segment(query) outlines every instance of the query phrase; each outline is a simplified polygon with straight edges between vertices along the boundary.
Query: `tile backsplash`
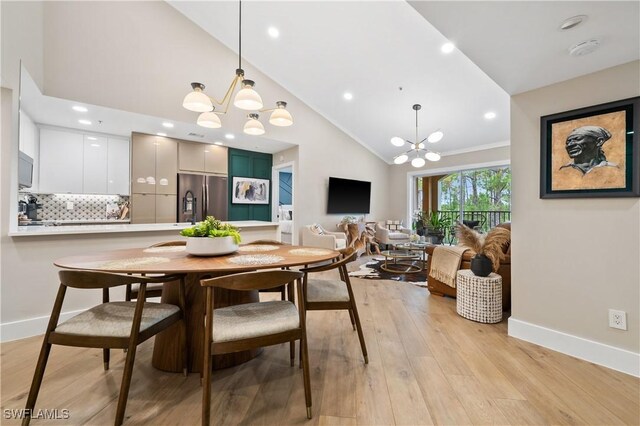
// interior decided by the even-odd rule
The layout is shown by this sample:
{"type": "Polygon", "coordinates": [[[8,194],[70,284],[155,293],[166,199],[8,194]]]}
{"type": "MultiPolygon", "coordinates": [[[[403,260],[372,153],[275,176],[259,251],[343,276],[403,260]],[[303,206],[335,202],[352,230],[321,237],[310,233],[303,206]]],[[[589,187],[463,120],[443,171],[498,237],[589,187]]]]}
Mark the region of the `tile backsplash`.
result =
{"type": "Polygon", "coordinates": [[[111,195],[66,194],[39,194],[33,193],[38,199],[43,206],[39,211],[39,218],[43,220],[102,220],[107,219],[107,206],[115,204],[120,206],[129,201],[129,196],[111,195]],[[73,209],[67,209],[67,203],[73,203],[73,209]]]}

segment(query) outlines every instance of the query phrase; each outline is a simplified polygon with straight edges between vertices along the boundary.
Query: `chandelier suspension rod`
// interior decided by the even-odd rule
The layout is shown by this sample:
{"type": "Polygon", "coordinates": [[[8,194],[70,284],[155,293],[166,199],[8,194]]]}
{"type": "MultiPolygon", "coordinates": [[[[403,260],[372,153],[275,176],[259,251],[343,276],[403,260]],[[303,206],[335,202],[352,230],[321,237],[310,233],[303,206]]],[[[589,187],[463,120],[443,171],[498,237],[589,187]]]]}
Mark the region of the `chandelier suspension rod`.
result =
{"type": "Polygon", "coordinates": [[[416,148],[419,143],[418,140],[418,109],[415,109],[416,113],[416,133],[415,140],[416,148]]]}
{"type": "Polygon", "coordinates": [[[242,1],[240,0],[239,3],[239,64],[238,69],[242,69],[241,61],[242,37],[242,1]]]}

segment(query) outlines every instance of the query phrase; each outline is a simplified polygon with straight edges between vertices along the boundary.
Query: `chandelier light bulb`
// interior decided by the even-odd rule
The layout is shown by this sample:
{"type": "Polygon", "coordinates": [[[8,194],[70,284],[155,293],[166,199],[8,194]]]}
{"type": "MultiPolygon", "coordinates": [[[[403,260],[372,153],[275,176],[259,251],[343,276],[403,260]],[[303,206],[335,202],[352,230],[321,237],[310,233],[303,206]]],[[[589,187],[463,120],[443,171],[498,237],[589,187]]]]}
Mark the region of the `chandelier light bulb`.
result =
{"type": "Polygon", "coordinates": [[[423,167],[426,163],[426,162],[423,158],[419,157],[416,158],[415,158],[411,161],[411,165],[416,168],[423,167]]]}
{"type": "Polygon", "coordinates": [[[403,146],[405,144],[405,140],[399,137],[394,137],[390,140],[393,145],[399,147],[403,146]]]}
{"type": "Polygon", "coordinates": [[[258,120],[259,116],[258,114],[249,114],[248,116],[249,120],[245,124],[243,129],[244,133],[251,135],[257,135],[255,136],[264,135],[265,131],[263,124],[258,120]]]}
{"type": "Polygon", "coordinates": [[[277,108],[273,111],[269,119],[269,123],[275,126],[285,127],[293,125],[293,119],[290,113],[286,109],[286,102],[282,101],[276,102],[277,108]]]}
{"type": "Polygon", "coordinates": [[[408,156],[405,154],[401,154],[401,155],[395,158],[394,161],[395,164],[401,164],[405,163],[408,159],[408,156]]]}
{"type": "Polygon", "coordinates": [[[203,92],[205,86],[200,83],[195,82],[190,84],[194,90],[186,95],[183,101],[183,107],[188,110],[195,112],[207,112],[213,110],[213,105],[210,98],[203,92]]]}
{"type": "Polygon", "coordinates": [[[425,149],[425,144],[421,142],[417,145],[418,150],[419,149],[425,149]]]}
{"type": "Polygon", "coordinates": [[[430,143],[434,143],[438,142],[442,139],[444,135],[442,131],[438,130],[438,131],[432,133],[428,136],[427,141],[430,143]]]}
{"type": "Polygon", "coordinates": [[[211,111],[212,112],[204,112],[200,114],[197,120],[197,125],[208,128],[221,128],[222,126],[221,120],[215,112],[211,111]]]}
{"type": "Polygon", "coordinates": [[[438,161],[441,159],[441,155],[438,153],[431,151],[430,151],[425,154],[425,158],[430,161],[438,161]]]}
{"type": "Polygon", "coordinates": [[[243,80],[242,83],[243,88],[236,94],[234,101],[234,105],[239,108],[245,110],[254,111],[259,110],[263,108],[263,104],[262,100],[260,96],[253,88],[255,84],[252,80],[243,80]]]}

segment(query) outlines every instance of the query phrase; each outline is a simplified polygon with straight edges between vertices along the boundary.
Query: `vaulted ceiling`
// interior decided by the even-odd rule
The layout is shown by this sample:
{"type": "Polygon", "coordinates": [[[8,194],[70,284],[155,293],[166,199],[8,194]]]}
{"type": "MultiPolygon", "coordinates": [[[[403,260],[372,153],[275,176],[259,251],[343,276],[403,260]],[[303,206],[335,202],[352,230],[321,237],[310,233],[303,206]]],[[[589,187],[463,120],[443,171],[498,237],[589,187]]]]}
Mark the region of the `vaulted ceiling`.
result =
{"type": "MultiPolygon", "coordinates": [[[[415,140],[415,117],[412,104],[423,104],[419,116],[419,140],[438,129],[444,132],[444,139],[429,147],[444,154],[504,145],[509,143],[509,94],[531,89],[638,58],[638,2],[414,2],[396,1],[378,2],[310,1],[288,2],[243,2],[242,56],[355,139],[388,162],[404,150],[389,143],[392,136],[415,140]],[[587,56],[576,58],[568,56],[566,48],[572,43],[594,36],[601,38],[601,49],[587,56]],[[563,19],[578,14],[590,15],[584,24],[564,34],[557,29],[563,19]],[[450,39],[459,47],[447,55],[440,48],[450,39]],[[270,26],[279,29],[279,38],[268,36],[270,26]],[[495,119],[485,119],[486,112],[495,112],[495,119]],[[342,95],[350,92],[354,99],[346,100],[342,95]]],[[[238,52],[238,2],[219,2],[168,1],[171,5],[218,40],[238,52]]]]}

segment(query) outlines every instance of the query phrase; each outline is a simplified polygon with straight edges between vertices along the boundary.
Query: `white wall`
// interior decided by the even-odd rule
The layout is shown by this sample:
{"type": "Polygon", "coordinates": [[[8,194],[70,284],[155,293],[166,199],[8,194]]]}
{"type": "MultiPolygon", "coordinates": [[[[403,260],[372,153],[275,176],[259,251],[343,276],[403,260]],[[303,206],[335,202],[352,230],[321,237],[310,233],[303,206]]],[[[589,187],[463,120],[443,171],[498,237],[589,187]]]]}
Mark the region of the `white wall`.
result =
{"type": "Polygon", "coordinates": [[[635,375],[638,370],[640,344],[640,200],[636,198],[564,199],[539,199],[540,116],[640,95],[640,62],[637,61],[514,96],[511,101],[512,203],[513,216],[512,237],[512,312],[510,334],[618,369],[624,369],[616,357],[621,357],[635,363],[635,375]],[[628,313],[628,332],[608,328],[608,308],[624,310],[628,313]],[[611,351],[603,344],[635,353],[635,357],[625,352],[611,351]],[[563,336],[555,332],[565,333],[571,336],[563,336]],[[577,340],[572,335],[588,341],[577,340]],[[600,350],[606,355],[598,356],[600,350]]]}
{"type": "MultiPolygon", "coordinates": [[[[10,70],[19,70],[19,58],[27,58],[25,66],[45,95],[63,98],[180,121],[193,121],[197,116],[181,107],[181,102],[192,81],[204,81],[212,93],[221,98],[237,68],[237,56],[166,3],[157,2],[50,2],[42,3],[2,2],[2,84],[17,89],[18,75],[10,70]]],[[[12,103],[3,105],[2,154],[0,167],[2,192],[1,235],[2,257],[0,261],[2,324],[48,315],[54,298],[57,280],[52,260],[67,254],[96,251],[118,247],[145,246],[157,239],[157,235],[120,236],[44,237],[33,239],[7,237],[10,219],[16,216],[17,202],[12,196],[17,190],[14,167],[17,162],[17,92],[3,91],[12,103]]],[[[387,217],[388,165],[334,126],[290,93],[250,65],[244,64],[245,71],[256,81],[258,90],[266,101],[286,100],[295,120],[294,126],[286,128],[267,127],[267,137],[298,144],[297,195],[299,224],[319,222],[328,227],[335,225],[341,217],[326,215],[326,192],[328,176],[336,176],[372,181],[372,216],[387,217]]],[[[233,109],[224,121],[226,130],[241,134],[245,115],[233,109]]],[[[67,310],[81,309],[94,303],[96,298],[71,298],[67,310]]]]}
{"type": "Polygon", "coordinates": [[[451,173],[457,171],[475,167],[478,165],[497,164],[508,164],[510,159],[510,146],[499,147],[454,155],[443,156],[439,162],[428,162],[425,167],[418,169],[414,168],[408,163],[401,165],[392,165],[389,180],[389,186],[390,190],[387,197],[390,207],[389,218],[407,220],[407,208],[408,202],[407,179],[408,173],[422,172],[426,175],[430,174],[451,173]]]}

